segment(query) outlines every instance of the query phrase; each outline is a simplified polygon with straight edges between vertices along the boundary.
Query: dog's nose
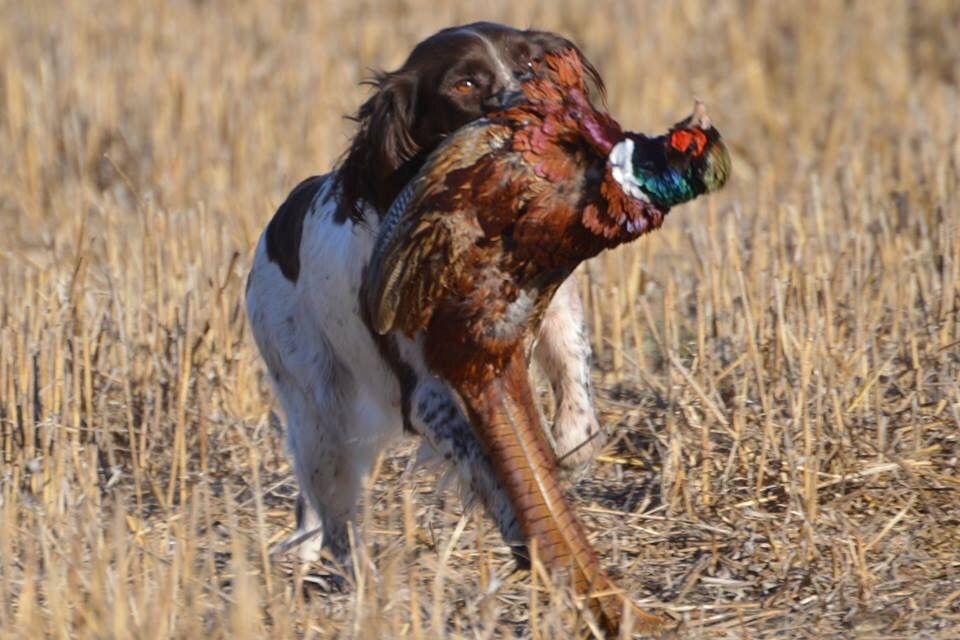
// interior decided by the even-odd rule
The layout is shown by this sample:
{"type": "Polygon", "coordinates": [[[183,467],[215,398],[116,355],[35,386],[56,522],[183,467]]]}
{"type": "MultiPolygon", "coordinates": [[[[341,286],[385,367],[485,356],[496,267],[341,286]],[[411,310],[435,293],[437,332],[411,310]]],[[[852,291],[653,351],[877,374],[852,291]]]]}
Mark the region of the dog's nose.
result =
{"type": "Polygon", "coordinates": [[[508,108],[524,100],[524,93],[518,89],[512,88],[504,88],[499,91],[491,95],[488,103],[490,107],[501,109],[508,108]]]}
{"type": "Polygon", "coordinates": [[[514,77],[520,82],[524,82],[532,79],[534,75],[531,69],[527,68],[521,68],[513,71],[514,77]]]}

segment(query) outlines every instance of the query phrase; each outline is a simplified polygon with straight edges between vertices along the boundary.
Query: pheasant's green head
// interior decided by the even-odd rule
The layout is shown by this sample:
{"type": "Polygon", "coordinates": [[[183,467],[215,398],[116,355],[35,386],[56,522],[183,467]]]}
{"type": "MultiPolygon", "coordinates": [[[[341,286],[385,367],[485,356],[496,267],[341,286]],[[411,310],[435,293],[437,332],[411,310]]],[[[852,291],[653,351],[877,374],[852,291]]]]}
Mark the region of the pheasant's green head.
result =
{"type": "Polygon", "coordinates": [[[631,197],[649,202],[665,212],[671,207],[693,199],[700,195],[718,190],[726,183],[730,170],[730,157],[718,131],[714,128],[703,103],[698,101],[691,116],[673,126],[667,134],[652,138],[641,134],[627,133],[625,139],[614,146],[609,155],[609,161],[613,177],[631,197]]]}

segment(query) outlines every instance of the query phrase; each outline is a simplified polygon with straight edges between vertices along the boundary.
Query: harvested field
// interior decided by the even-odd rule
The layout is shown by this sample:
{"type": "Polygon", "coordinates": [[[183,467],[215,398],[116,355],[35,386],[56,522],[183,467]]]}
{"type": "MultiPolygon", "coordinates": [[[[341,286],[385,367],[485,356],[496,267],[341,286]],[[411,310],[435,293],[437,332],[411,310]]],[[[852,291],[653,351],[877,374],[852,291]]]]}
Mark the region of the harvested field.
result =
{"type": "Polygon", "coordinates": [[[483,18],[556,30],[577,41],[606,78],[610,112],[633,130],[659,131],[689,112],[695,95],[704,99],[733,152],[734,173],[725,191],[674,210],[661,231],[585,265],[580,274],[594,341],[598,402],[612,437],[604,452],[570,490],[606,564],[638,602],[677,621],[678,638],[956,638],[960,632],[960,8],[954,0],[852,2],[743,0],[492,2],[468,5],[421,0],[296,2],[0,0],[0,543],[0,638],[493,637],[562,638],[582,626],[567,594],[534,575],[518,576],[491,523],[464,507],[431,466],[414,466],[416,442],[405,439],[380,462],[370,485],[355,551],[356,580],[345,586],[268,550],[292,530],[295,484],[284,454],[281,422],[246,322],[242,299],[251,250],[271,214],[298,179],[327,170],[347,145],[351,113],[367,93],[358,83],[373,68],[398,66],[414,43],[441,27],[483,18]]]}

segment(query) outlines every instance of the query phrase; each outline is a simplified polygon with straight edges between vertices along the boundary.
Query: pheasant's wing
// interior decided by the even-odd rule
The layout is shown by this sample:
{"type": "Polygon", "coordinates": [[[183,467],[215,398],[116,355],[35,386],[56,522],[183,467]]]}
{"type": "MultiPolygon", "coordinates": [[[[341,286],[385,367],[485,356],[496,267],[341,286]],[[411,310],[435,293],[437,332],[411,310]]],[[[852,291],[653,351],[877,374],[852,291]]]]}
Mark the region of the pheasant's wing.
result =
{"type": "Polygon", "coordinates": [[[383,221],[365,277],[366,301],[373,329],[382,334],[398,328],[411,335],[428,323],[435,303],[464,252],[489,233],[480,219],[482,209],[497,195],[497,186],[502,180],[489,180],[504,169],[498,158],[509,147],[513,129],[506,124],[482,120],[460,129],[432,154],[419,173],[395,200],[383,221]]]}

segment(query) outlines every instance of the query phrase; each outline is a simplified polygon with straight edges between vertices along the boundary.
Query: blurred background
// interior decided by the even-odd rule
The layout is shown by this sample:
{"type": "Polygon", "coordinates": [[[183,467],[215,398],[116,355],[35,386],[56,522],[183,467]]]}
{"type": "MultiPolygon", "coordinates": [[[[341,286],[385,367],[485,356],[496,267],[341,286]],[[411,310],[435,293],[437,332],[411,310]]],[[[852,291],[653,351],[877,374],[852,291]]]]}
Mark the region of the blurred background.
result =
{"type": "Polygon", "coordinates": [[[481,19],[552,30],[575,40],[607,80],[609,111],[629,129],[657,132],[689,113],[695,96],[704,100],[733,152],[734,172],[724,192],[674,211],[660,233],[589,263],[581,272],[596,357],[595,383],[612,444],[573,490],[602,554],[637,598],[677,619],[688,637],[953,637],[960,617],[960,510],[958,506],[960,209],[960,1],[593,0],[441,2],[423,0],[294,2],[0,0],[0,636],[283,636],[564,635],[572,623],[559,595],[528,625],[528,591],[494,579],[509,572],[508,556],[483,518],[475,517],[451,539],[462,510],[454,494],[435,491],[435,474],[407,469],[412,443],[403,444],[378,467],[364,517],[360,582],[345,594],[305,588],[301,571],[267,551],[292,528],[293,486],[273,401],[244,321],[243,287],[253,245],[275,209],[299,179],[329,170],[351,137],[350,115],[368,94],[360,80],[400,65],[413,45],[440,28],[481,19]]]}
{"type": "Polygon", "coordinates": [[[959,74],[958,7],[952,0],[913,2],[704,2],[689,0],[667,3],[564,0],[547,4],[493,0],[484,3],[404,2],[92,2],[5,2],[0,48],[3,58],[4,221],[16,239],[38,240],[34,223],[42,215],[63,224],[92,198],[129,198],[131,188],[165,208],[191,207],[202,201],[235,225],[250,226],[247,244],[294,182],[311,172],[325,172],[344,149],[352,128],[343,116],[354,111],[368,91],[357,84],[375,69],[397,68],[415,43],[442,27],[483,19],[558,31],[578,42],[608,79],[610,112],[636,130],[658,130],[686,113],[695,95],[705,99],[738,154],[736,187],[768,179],[784,184],[871,156],[877,145],[900,145],[911,122],[949,146],[955,114],[947,108],[959,74]]]}

